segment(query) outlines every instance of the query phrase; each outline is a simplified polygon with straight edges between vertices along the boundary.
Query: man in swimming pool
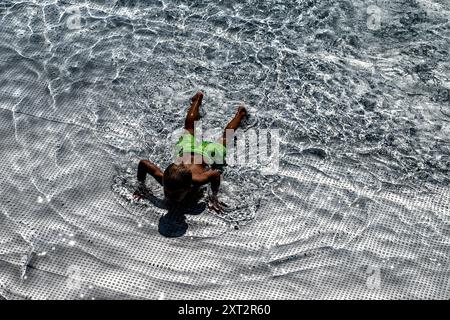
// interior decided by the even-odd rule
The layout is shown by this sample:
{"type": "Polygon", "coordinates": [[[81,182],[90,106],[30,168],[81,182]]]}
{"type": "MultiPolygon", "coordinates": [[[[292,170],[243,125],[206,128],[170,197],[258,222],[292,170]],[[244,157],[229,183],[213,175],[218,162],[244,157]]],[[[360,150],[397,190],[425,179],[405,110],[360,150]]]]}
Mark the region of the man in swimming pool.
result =
{"type": "MultiPolygon", "coordinates": [[[[164,193],[166,201],[171,204],[181,204],[187,201],[198,198],[201,185],[211,184],[212,194],[209,199],[209,208],[217,212],[223,212],[224,203],[219,202],[217,194],[219,190],[221,176],[219,171],[210,169],[210,167],[218,157],[224,159],[226,155],[227,138],[230,139],[230,133],[234,132],[239,126],[243,118],[247,116],[247,112],[244,106],[240,106],[234,118],[229,122],[224,131],[221,139],[217,142],[202,141],[201,144],[196,144],[194,136],[194,122],[200,119],[199,111],[203,97],[203,93],[199,92],[191,99],[191,105],[188,111],[185,121],[185,132],[182,136],[177,144],[177,157],[174,163],[170,164],[164,172],[148,160],[143,160],[139,161],[137,176],[139,182],[145,187],[145,181],[148,173],[160,184],[164,187],[164,193]]],[[[137,191],[134,196],[138,199],[142,197],[141,192],[137,191]]]]}

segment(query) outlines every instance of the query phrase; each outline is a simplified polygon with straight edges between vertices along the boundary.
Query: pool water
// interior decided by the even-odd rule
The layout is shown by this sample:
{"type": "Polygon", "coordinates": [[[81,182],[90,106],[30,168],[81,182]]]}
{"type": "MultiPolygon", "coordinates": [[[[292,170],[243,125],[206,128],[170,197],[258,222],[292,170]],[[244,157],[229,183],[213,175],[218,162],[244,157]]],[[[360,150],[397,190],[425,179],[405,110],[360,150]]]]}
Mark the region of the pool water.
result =
{"type": "Polygon", "coordinates": [[[102,0],[30,1],[3,0],[0,4],[0,276],[0,299],[191,299],[195,298],[264,299],[370,298],[377,299],[450,299],[450,61],[450,4],[445,0],[345,1],[314,0],[178,1],[102,0]],[[194,208],[186,208],[185,230],[174,239],[159,234],[165,214],[161,188],[149,177],[147,184],[154,195],[140,201],[133,200],[138,160],[149,159],[163,169],[173,161],[171,135],[182,127],[191,96],[201,89],[205,94],[202,110],[203,127],[220,131],[243,102],[251,114],[239,131],[244,134],[257,129],[280,130],[279,171],[272,175],[263,174],[263,165],[236,164],[224,167],[220,197],[229,206],[222,215],[208,211],[205,197],[194,208]]]}

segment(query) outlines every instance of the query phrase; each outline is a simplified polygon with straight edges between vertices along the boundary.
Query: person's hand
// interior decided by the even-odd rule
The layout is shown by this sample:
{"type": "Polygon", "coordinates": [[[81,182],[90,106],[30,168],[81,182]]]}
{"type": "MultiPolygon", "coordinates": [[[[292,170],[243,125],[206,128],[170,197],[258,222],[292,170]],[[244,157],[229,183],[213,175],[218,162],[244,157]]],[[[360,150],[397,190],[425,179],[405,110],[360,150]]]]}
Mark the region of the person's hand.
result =
{"type": "Polygon", "coordinates": [[[146,197],[147,196],[152,194],[151,190],[148,189],[145,185],[146,184],[139,184],[136,190],[133,194],[133,200],[135,200],[139,201],[146,197]]]}
{"type": "Polygon", "coordinates": [[[210,195],[209,198],[208,208],[218,213],[224,213],[224,207],[229,207],[224,203],[219,201],[217,195],[210,195]]]}

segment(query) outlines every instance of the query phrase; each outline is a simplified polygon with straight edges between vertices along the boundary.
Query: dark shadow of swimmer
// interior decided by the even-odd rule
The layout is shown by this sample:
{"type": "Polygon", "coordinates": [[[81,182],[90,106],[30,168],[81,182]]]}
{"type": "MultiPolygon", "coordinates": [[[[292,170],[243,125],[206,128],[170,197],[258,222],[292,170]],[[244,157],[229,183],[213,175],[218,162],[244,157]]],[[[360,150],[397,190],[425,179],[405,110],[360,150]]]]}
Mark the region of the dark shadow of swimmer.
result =
{"type": "Polygon", "coordinates": [[[160,234],[166,237],[179,237],[183,236],[186,232],[188,228],[188,224],[186,222],[186,215],[197,215],[201,214],[205,210],[207,206],[205,202],[201,202],[203,203],[198,203],[194,206],[190,206],[184,207],[180,206],[174,207],[169,208],[167,213],[159,219],[158,230],[160,234]]]}
{"type": "Polygon", "coordinates": [[[163,236],[172,238],[176,237],[180,237],[184,235],[188,229],[188,225],[186,221],[186,215],[198,215],[205,211],[208,205],[203,201],[199,201],[202,196],[204,191],[197,197],[189,201],[186,201],[177,205],[168,204],[165,199],[161,199],[148,192],[143,192],[140,189],[140,198],[146,199],[156,207],[167,210],[166,214],[160,218],[158,226],[158,232],[163,236]]]}

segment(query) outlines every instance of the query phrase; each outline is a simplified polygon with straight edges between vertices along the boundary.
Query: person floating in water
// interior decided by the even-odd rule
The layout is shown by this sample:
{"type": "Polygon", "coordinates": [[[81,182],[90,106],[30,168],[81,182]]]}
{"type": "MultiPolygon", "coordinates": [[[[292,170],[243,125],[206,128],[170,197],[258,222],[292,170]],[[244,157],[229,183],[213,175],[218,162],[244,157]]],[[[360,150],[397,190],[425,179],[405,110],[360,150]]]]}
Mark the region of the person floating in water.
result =
{"type": "Polygon", "coordinates": [[[144,190],[136,191],[135,198],[141,198],[143,193],[149,190],[145,190],[145,182],[147,174],[151,175],[159,184],[163,186],[165,199],[168,204],[175,205],[183,204],[199,198],[200,191],[200,187],[204,185],[210,184],[212,193],[209,198],[209,208],[220,213],[226,205],[218,200],[218,193],[220,184],[221,176],[220,172],[211,168],[214,163],[215,159],[225,159],[226,153],[227,139],[233,138],[229,133],[233,133],[240,125],[243,118],[247,116],[247,111],[244,106],[240,106],[236,114],[226,127],[221,138],[216,142],[203,141],[200,143],[196,143],[194,135],[194,123],[200,119],[199,111],[203,97],[203,93],[199,92],[191,99],[191,105],[186,116],[184,128],[185,132],[180,138],[176,145],[177,151],[175,162],[169,165],[164,172],[154,164],[147,160],[141,160],[138,165],[137,178],[144,190]]]}

